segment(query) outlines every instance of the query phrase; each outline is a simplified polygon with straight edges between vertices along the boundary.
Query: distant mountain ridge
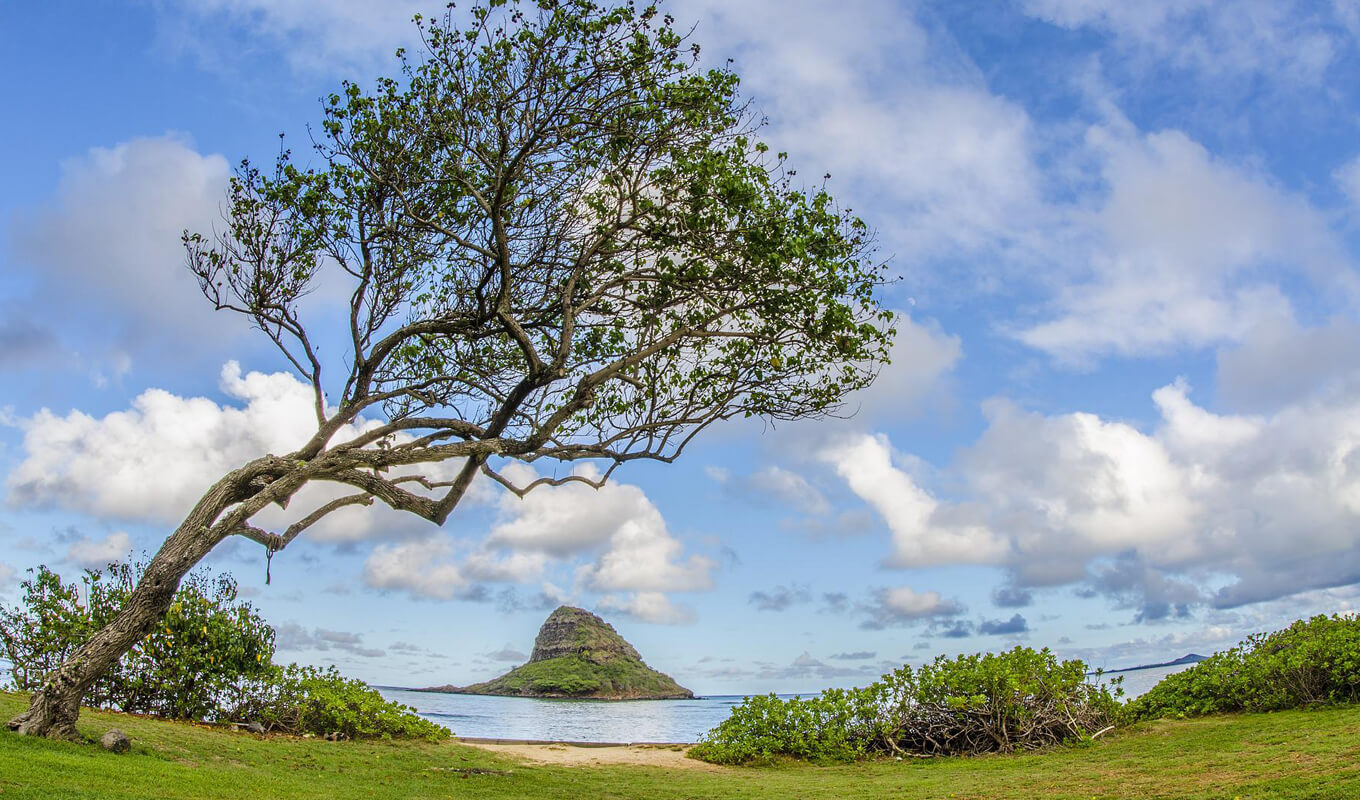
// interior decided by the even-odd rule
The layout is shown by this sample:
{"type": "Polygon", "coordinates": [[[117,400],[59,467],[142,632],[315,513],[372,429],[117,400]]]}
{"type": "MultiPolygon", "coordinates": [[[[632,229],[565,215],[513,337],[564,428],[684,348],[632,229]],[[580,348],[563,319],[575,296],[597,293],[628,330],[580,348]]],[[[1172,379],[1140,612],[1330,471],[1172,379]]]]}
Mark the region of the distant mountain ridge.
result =
{"type": "Polygon", "coordinates": [[[414,691],[486,695],[614,700],[645,699],[692,699],[695,695],[670,677],[647,666],[636,649],[619,635],[611,625],[593,613],[575,607],[561,606],[552,612],[539,630],[532,653],[528,662],[495,679],[463,687],[449,685],[419,689],[414,691]]]}
{"type": "Polygon", "coordinates": [[[1114,674],[1141,670],[1174,666],[1178,666],[1197,663],[1206,660],[1207,657],[1194,653],[1190,653],[1171,661],[1159,663],[1141,665],[1119,669],[1105,670],[1103,674],[1114,674]]]}

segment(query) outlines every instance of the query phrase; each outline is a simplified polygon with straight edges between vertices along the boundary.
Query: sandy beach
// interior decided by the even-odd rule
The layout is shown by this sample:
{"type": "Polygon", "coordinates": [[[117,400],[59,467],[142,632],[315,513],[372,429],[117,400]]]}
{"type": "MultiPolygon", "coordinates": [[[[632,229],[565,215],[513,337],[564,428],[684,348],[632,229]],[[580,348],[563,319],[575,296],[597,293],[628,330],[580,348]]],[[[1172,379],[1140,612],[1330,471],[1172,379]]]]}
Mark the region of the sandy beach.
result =
{"type": "Polygon", "coordinates": [[[547,764],[569,766],[632,765],[717,772],[725,771],[726,768],[686,757],[690,744],[620,744],[598,745],[566,743],[530,743],[468,739],[459,739],[460,743],[513,757],[527,763],[547,764]]]}

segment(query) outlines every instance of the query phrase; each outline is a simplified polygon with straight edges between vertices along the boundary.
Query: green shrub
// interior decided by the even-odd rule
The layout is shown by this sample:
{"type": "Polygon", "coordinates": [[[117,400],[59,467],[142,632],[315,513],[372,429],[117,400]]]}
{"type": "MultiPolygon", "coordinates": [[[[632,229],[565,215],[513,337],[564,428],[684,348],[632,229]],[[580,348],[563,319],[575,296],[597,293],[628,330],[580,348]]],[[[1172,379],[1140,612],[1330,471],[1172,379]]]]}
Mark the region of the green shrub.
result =
{"type": "Polygon", "coordinates": [[[1360,701],[1360,619],[1349,615],[1317,615],[1270,634],[1254,634],[1231,649],[1215,655],[1182,672],[1168,676],[1148,692],[1132,701],[1126,710],[1132,720],[1171,716],[1178,717],[1237,711],[1258,712],[1360,701]]]}
{"type": "Polygon", "coordinates": [[[326,669],[291,664],[286,667],[276,669],[270,678],[245,687],[233,706],[224,710],[225,717],[238,722],[258,721],[268,730],[297,735],[324,735],[338,733],[349,739],[374,738],[417,738],[436,741],[449,737],[450,732],[445,728],[418,716],[412,708],[388,701],[362,681],[342,677],[332,666],[326,669]]]}
{"type": "Polygon", "coordinates": [[[939,658],[918,670],[906,665],[867,687],[847,690],[831,689],[814,698],[783,700],[774,695],[748,698],[724,722],[708,733],[690,754],[715,763],[737,764],[767,761],[779,755],[815,761],[850,761],[876,754],[956,755],[1038,748],[1086,738],[1112,723],[1119,711],[1119,680],[1101,687],[1087,681],[1085,665],[1079,661],[1060,662],[1050,651],[1019,647],[1004,653],[939,658]]]}
{"type": "MultiPolygon", "coordinates": [[[[224,696],[234,691],[240,682],[267,676],[272,666],[274,631],[248,603],[238,601],[237,585],[230,576],[193,573],[185,578],[162,622],[89,689],[84,700],[89,705],[179,719],[210,719],[224,696]]],[[[18,690],[34,691],[48,674],[118,613],[140,575],[140,566],[113,563],[104,570],[85,570],[79,583],[64,581],[44,565],[20,585],[24,595],[16,608],[0,608],[0,643],[12,664],[11,681],[18,690]]]]}
{"type": "MultiPolygon", "coordinates": [[[[364,683],[343,677],[334,669],[274,665],[274,632],[249,603],[239,601],[236,582],[228,575],[189,574],[181,584],[164,619],[86,692],[85,704],[170,718],[209,721],[261,722],[267,729],[294,734],[341,734],[348,738],[446,738],[450,731],[417,716],[411,708],[387,701],[364,683]]],[[[85,570],[79,582],[66,583],[44,565],[30,571],[32,577],[22,582],[22,599],[15,608],[0,607],[0,644],[12,664],[10,681],[21,691],[35,691],[47,675],[116,615],[135,585],[141,567],[114,563],[103,570],[85,570]]]]}

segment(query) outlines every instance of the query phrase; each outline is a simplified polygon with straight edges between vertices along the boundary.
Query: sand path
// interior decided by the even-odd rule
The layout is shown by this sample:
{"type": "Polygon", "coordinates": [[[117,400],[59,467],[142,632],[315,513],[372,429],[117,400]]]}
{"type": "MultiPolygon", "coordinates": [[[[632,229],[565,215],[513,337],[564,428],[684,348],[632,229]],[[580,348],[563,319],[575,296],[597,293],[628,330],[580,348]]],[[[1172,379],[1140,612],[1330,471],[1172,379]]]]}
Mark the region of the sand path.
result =
{"type": "Polygon", "coordinates": [[[585,746],[566,743],[517,743],[480,741],[463,739],[460,743],[508,756],[530,763],[572,766],[633,765],[704,771],[724,771],[726,768],[686,757],[689,745],[651,745],[647,744],[592,746],[585,746]]]}

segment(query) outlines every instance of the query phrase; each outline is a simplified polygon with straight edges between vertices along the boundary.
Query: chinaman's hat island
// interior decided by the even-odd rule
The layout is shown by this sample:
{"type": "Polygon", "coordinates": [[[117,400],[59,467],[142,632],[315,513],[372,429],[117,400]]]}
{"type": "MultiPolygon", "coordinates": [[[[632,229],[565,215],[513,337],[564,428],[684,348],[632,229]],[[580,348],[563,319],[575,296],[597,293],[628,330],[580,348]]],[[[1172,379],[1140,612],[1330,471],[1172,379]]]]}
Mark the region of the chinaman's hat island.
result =
{"type": "Polygon", "coordinates": [[[580,608],[561,606],[552,612],[539,630],[528,662],[495,679],[462,687],[450,685],[424,688],[415,691],[506,696],[611,700],[668,699],[691,699],[695,696],[669,676],[647,666],[636,649],[620,636],[611,625],[596,615],[580,608]]]}

